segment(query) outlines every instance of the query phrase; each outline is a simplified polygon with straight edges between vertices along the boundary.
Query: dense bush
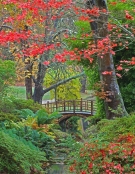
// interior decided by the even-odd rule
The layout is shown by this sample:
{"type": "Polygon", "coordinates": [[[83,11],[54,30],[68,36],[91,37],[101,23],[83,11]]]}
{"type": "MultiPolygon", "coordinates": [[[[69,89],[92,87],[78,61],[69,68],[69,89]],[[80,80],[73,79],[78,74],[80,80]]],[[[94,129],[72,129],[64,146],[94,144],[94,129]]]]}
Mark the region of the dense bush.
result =
{"type": "Polygon", "coordinates": [[[13,174],[17,173],[22,174],[29,174],[32,169],[33,169],[36,171],[41,171],[41,162],[46,161],[45,154],[42,152],[31,143],[20,138],[11,132],[10,133],[6,133],[1,130],[0,133],[0,171],[3,172],[13,174]]]}
{"type": "Polygon", "coordinates": [[[69,159],[70,168],[69,168],[71,173],[78,174],[100,174],[98,173],[105,174],[121,174],[125,173],[126,174],[131,173],[131,174],[135,173],[135,162],[134,164],[135,158],[135,115],[120,118],[116,118],[112,120],[103,119],[96,124],[93,125],[88,128],[85,134],[84,140],[84,144],[79,142],[77,146],[78,148],[75,150],[72,145],[70,148],[69,159]]]}
{"type": "Polygon", "coordinates": [[[23,109],[27,109],[25,108],[32,110],[34,112],[35,112],[40,109],[43,109],[42,105],[39,104],[34,102],[35,101],[28,99],[30,100],[20,99],[19,99],[11,97],[2,97],[4,98],[0,99],[0,111],[7,112],[5,113],[10,113],[14,112],[15,109],[19,110],[23,109]]]}
{"type": "Polygon", "coordinates": [[[34,102],[33,100],[29,99],[30,100],[20,99],[12,98],[12,101],[15,106],[15,109],[21,110],[22,109],[27,109],[25,108],[32,110],[34,112],[35,112],[40,109],[44,109],[43,108],[40,104],[34,102]]]}
{"type": "Polygon", "coordinates": [[[15,66],[15,62],[10,60],[4,60],[4,61],[0,59],[0,97],[3,97],[6,93],[6,91],[7,87],[15,82],[15,75],[16,77],[15,72],[15,68],[16,70],[15,66]]]}
{"type": "Polygon", "coordinates": [[[40,150],[45,152],[46,153],[46,157],[48,158],[52,156],[53,154],[53,148],[55,144],[56,143],[54,139],[47,135],[46,133],[35,130],[30,127],[25,126],[23,127],[13,128],[8,130],[4,129],[4,132],[9,133],[7,132],[12,132],[12,134],[16,135],[21,138],[25,139],[25,140],[30,142],[40,149],[40,150]]]}
{"type": "Polygon", "coordinates": [[[112,142],[108,143],[110,144],[101,143],[97,141],[93,143],[85,143],[78,153],[75,157],[70,168],[69,167],[71,173],[78,174],[119,174],[128,173],[132,174],[135,173],[135,162],[134,164],[135,158],[135,136],[131,134],[126,134],[128,135],[121,135],[116,139],[112,142]]]}
{"type": "Polygon", "coordinates": [[[119,118],[116,118],[112,120],[103,119],[100,121],[95,125],[87,129],[86,133],[90,140],[90,141],[97,140],[95,139],[102,141],[112,141],[114,138],[119,136],[120,134],[131,133],[135,135],[135,130],[134,132],[135,124],[135,115],[131,116],[119,118]]]}
{"type": "Polygon", "coordinates": [[[11,121],[11,120],[15,122],[20,120],[20,118],[18,117],[19,116],[13,113],[10,113],[0,112],[0,122],[3,121],[8,120],[6,121],[11,121]]]}
{"type": "Polygon", "coordinates": [[[13,103],[12,99],[7,97],[4,97],[0,99],[0,111],[7,113],[11,113],[15,108],[15,104],[13,103]]]}

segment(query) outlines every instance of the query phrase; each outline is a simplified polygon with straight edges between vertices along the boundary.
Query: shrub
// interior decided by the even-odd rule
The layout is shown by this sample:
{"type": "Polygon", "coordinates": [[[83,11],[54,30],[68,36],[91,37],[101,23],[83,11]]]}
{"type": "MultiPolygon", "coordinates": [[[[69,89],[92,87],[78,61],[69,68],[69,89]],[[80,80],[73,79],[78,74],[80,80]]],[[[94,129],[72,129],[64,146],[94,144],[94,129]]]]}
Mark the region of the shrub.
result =
{"type": "Polygon", "coordinates": [[[11,99],[12,98],[4,97],[0,100],[0,111],[7,113],[11,113],[15,108],[15,105],[11,99]]]}
{"type": "Polygon", "coordinates": [[[3,121],[7,121],[5,120],[11,121],[11,120],[15,122],[19,121],[20,120],[18,116],[18,115],[11,113],[0,112],[0,122],[3,121]]]}
{"type": "Polygon", "coordinates": [[[120,118],[116,118],[113,120],[103,120],[97,124],[97,127],[99,131],[99,133],[103,135],[104,137],[104,139],[109,140],[107,141],[114,139],[114,138],[119,136],[120,134],[131,133],[135,134],[134,127],[135,119],[135,115],[132,116],[131,116],[120,118]]]}
{"type": "Polygon", "coordinates": [[[39,104],[34,102],[33,100],[29,99],[30,100],[20,99],[12,98],[12,102],[14,103],[15,107],[15,109],[19,110],[23,109],[27,109],[25,108],[32,110],[34,112],[35,112],[40,109],[43,109],[42,105],[39,104]]]}
{"type": "Polygon", "coordinates": [[[10,113],[14,112],[15,109],[19,110],[23,109],[27,109],[25,108],[32,110],[34,112],[35,112],[40,109],[42,109],[46,110],[42,107],[43,106],[39,104],[34,102],[35,101],[28,99],[30,100],[21,99],[17,99],[13,97],[2,97],[4,98],[0,99],[0,111],[7,112],[5,113],[10,113]]]}
{"type": "Polygon", "coordinates": [[[33,169],[37,171],[41,171],[41,162],[46,161],[46,158],[43,156],[46,155],[42,152],[31,143],[20,138],[10,132],[10,134],[5,133],[4,131],[0,131],[0,171],[3,172],[13,174],[15,173],[26,174],[30,173],[31,169],[33,169]]]}
{"type": "Polygon", "coordinates": [[[131,116],[119,118],[116,118],[112,120],[103,119],[96,124],[98,125],[94,125],[93,129],[92,127],[88,128],[86,132],[88,137],[89,137],[90,141],[92,141],[96,139],[102,141],[112,141],[114,138],[119,136],[120,134],[131,133],[135,135],[135,129],[134,131],[135,123],[135,115],[131,115],[131,116]]]}
{"type": "Polygon", "coordinates": [[[22,138],[28,141],[29,141],[37,147],[42,151],[44,151],[46,153],[46,157],[48,158],[52,156],[53,154],[53,148],[55,144],[56,143],[54,139],[49,136],[45,133],[44,132],[40,132],[29,127],[25,126],[23,127],[13,128],[8,130],[4,129],[4,132],[11,132],[11,133],[16,135],[20,138],[22,138]]]}
{"type": "Polygon", "coordinates": [[[108,144],[98,142],[89,143],[85,143],[76,155],[73,159],[72,163],[69,168],[70,172],[75,174],[116,174],[131,173],[131,174],[135,173],[135,136],[131,134],[127,134],[125,135],[121,135],[116,139],[108,144]]]}

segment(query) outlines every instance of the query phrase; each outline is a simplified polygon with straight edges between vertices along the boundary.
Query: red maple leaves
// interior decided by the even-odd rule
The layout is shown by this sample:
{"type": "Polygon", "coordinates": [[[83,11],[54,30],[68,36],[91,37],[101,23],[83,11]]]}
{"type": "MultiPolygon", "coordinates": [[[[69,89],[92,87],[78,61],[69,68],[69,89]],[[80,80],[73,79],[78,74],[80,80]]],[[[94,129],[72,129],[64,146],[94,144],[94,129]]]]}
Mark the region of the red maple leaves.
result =
{"type": "MultiPolygon", "coordinates": [[[[38,29],[35,26],[40,23],[40,25],[44,25],[47,20],[49,14],[51,22],[55,21],[60,18],[64,15],[65,11],[69,9],[73,11],[77,15],[79,20],[91,22],[95,19],[99,20],[98,19],[101,14],[106,13],[108,16],[109,14],[106,9],[101,9],[94,7],[91,9],[86,9],[76,5],[75,3],[70,0],[63,0],[59,1],[55,0],[48,0],[47,2],[43,0],[34,0],[36,1],[30,0],[25,1],[19,0],[2,0],[3,12],[3,24],[11,26],[12,30],[5,31],[3,30],[0,31],[0,44],[3,46],[10,42],[15,43],[20,43],[23,41],[27,41],[27,47],[22,47],[21,52],[26,56],[30,56],[35,57],[38,55],[42,54],[46,51],[56,49],[61,46],[60,42],[53,44],[48,45],[43,43],[46,36],[43,34],[43,31],[39,32],[34,31],[38,29]],[[21,29],[21,27],[17,26],[17,23],[22,25],[25,24],[29,27],[27,32],[24,30],[23,25],[21,29]],[[10,7],[16,9],[15,15],[12,15],[12,9],[10,14],[8,8],[10,7]],[[49,13],[51,10],[52,14],[49,13]],[[60,13],[57,12],[60,10],[60,13]]],[[[117,43],[117,37],[120,41],[120,39],[123,35],[120,28],[117,28],[116,24],[111,23],[111,20],[110,23],[107,23],[106,26],[108,30],[108,36],[104,38],[97,39],[97,45],[95,48],[95,43],[91,43],[87,48],[80,50],[75,48],[73,51],[65,50],[58,53],[54,56],[53,61],[64,62],[67,60],[80,61],[83,59],[88,59],[92,63],[95,55],[103,59],[106,53],[115,54],[113,50],[114,48],[123,44],[123,42],[117,43]],[[113,39],[113,41],[110,39],[112,35],[115,35],[116,39],[113,39]]],[[[130,11],[125,11],[125,18],[128,20],[134,20],[134,17],[128,12],[130,11]]],[[[111,5],[116,5],[120,2],[121,3],[126,3],[126,0],[122,0],[118,2],[117,1],[111,2],[111,5]]],[[[86,34],[83,36],[87,39],[92,38],[94,33],[90,34],[92,35],[86,34]]],[[[112,72],[105,71],[101,73],[104,75],[111,75],[112,72]]],[[[47,25],[43,27],[48,31],[53,29],[50,26],[50,29],[47,25]]],[[[117,66],[117,70],[121,71],[123,66],[117,66]]],[[[132,58],[131,65],[135,64],[134,58],[132,58]]],[[[48,65],[48,62],[45,61],[43,64],[48,65]]],[[[127,23],[124,27],[129,28],[127,23]]],[[[65,32],[65,37],[69,37],[65,32]]],[[[125,45],[128,45],[128,43],[125,42],[125,45]]],[[[20,55],[22,54],[16,53],[20,55]]]]}

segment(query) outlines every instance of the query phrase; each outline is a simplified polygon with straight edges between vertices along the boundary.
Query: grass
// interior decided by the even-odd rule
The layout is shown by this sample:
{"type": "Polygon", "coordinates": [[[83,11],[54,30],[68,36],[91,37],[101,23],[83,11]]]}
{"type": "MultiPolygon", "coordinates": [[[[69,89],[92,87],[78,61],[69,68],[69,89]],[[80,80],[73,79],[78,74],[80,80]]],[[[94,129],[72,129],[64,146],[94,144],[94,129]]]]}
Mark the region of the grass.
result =
{"type": "MultiPolygon", "coordinates": [[[[7,93],[8,96],[14,96],[15,98],[26,99],[26,91],[25,86],[12,86],[8,88],[7,93]]],[[[49,100],[50,98],[50,92],[47,93],[43,96],[43,100],[49,100]]],[[[33,88],[33,93],[34,91],[34,86],[33,88]]]]}
{"type": "Polygon", "coordinates": [[[93,91],[89,90],[85,90],[87,91],[85,93],[81,93],[81,98],[84,99],[94,99],[93,95],[93,91]]]}
{"type": "MultiPolygon", "coordinates": [[[[7,93],[8,96],[14,96],[15,98],[26,99],[26,93],[25,86],[12,86],[8,88],[7,93]]],[[[93,92],[89,90],[87,90],[86,93],[81,93],[81,98],[84,99],[93,99],[92,95],[93,97],[93,92]]],[[[43,100],[50,100],[50,92],[46,93],[43,97],[43,100]]],[[[33,86],[33,90],[34,92],[34,88],[33,86]]]]}

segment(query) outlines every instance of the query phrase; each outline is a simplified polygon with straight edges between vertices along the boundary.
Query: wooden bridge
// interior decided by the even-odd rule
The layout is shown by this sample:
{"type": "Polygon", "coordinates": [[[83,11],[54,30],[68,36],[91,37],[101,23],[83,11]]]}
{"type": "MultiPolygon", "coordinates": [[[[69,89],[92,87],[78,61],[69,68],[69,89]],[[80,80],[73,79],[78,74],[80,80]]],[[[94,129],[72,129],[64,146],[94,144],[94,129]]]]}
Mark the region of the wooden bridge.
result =
{"type": "Polygon", "coordinates": [[[79,116],[85,118],[89,116],[95,115],[94,114],[96,110],[95,101],[96,100],[85,100],[82,99],[78,100],[59,100],[54,102],[50,102],[48,101],[47,103],[43,104],[45,108],[46,108],[49,113],[54,113],[52,112],[57,111],[61,113],[62,113],[62,117],[59,119],[59,123],[60,122],[64,120],[67,120],[69,117],[74,116],[79,116]]]}

